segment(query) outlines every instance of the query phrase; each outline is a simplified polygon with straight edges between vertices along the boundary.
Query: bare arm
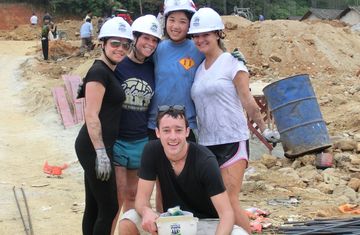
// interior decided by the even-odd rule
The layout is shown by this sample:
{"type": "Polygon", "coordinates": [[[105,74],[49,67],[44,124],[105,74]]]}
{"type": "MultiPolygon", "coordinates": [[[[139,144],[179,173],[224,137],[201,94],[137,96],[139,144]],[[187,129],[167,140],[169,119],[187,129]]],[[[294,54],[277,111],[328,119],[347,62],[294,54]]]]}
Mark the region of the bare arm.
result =
{"type": "Polygon", "coordinates": [[[249,82],[250,78],[248,73],[243,71],[239,71],[236,75],[233,81],[234,84],[238,95],[240,98],[242,104],[247,113],[248,116],[255,122],[262,132],[266,129],[266,125],[261,115],[261,114],[260,110],[255,100],[251,94],[249,87],[249,82]]]}
{"type": "Polygon", "coordinates": [[[226,235],[231,234],[235,220],[235,217],[234,212],[231,206],[229,198],[227,193],[226,191],[222,193],[211,197],[211,200],[219,216],[219,223],[216,230],[216,235],[226,235]]]}
{"type": "Polygon", "coordinates": [[[97,82],[88,82],[86,85],[86,93],[85,119],[87,128],[90,138],[95,149],[101,148],[105,147],[102,136],[102,130],[99,115],[105,91],[105,87],[101,83],[97,82]]]}
{"type": "Polygon", "coordinates": [[[142,218],[142,228],[146,231],[151,233],[152,234],[157,234],[156,220],[159,216],[156,212],[152,210],[150,203],[150,201],[151,195],[156,181],[152,181],[144,180],[140,178],[138,184],[137,192],[135,202],[135,208],[138,214],[140,214],[142,218]]]}

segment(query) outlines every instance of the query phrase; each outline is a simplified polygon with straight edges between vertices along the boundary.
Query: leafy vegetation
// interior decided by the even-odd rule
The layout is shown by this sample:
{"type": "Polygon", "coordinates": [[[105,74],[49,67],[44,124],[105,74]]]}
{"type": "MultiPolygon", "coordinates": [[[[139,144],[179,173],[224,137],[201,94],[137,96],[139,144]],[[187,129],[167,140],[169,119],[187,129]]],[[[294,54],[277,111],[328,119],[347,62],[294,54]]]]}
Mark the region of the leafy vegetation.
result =
{"type": "MultiPolygon", "coordinates": [[[[323,8],[330,8],[343,9],[349,5],[360,5],[360,0],[193,0],[198,7],[208,6],[213,8],[221,14],[232,14],[234,7],[250,8],[250,10],[254,16],[254,20],[256,20],[258,15],[262,14],[267,19],[283,19],[292,16],[302,16],[310,7],[323,8]]],[[[62,14],[79,16],[83,17],[88,10],[92,10],[93,14],[98,16],[111,15],[113,9],[122,8],[129,10],[134,18],[135,18],[142,14],[157,14],[163,3],[163,0],[80,0],[0,0],[0,2],[10,3],[19,2],[27,3],[35,5],[41,8],[49,10],[53,15],[60,15],[62,14]]]]}

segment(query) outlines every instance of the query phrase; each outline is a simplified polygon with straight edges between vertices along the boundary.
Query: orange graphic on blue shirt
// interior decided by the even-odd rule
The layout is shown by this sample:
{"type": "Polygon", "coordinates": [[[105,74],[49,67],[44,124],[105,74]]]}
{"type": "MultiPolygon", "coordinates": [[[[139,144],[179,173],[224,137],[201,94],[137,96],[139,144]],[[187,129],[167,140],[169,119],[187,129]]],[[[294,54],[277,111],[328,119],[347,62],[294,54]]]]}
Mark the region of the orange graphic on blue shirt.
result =
{"type": "Polygon", "coordinates": [[[190,58],[184,58],[180,60],[179,63],[187,70],[188,70],[194,66],[195,64],[194,60],[190,58]]]}

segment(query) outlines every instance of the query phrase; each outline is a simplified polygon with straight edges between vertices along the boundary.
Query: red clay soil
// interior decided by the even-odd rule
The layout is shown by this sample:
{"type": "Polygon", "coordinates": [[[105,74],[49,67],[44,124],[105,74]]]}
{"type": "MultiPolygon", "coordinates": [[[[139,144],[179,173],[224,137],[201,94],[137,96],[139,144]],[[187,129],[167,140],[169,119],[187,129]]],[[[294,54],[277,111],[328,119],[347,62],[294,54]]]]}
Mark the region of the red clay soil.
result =
{"type": "Polygon", "coordinates": [[[24,24],[30,24],[30,17],[32,16],[32,12],[35,11],[40,21],[41,18],[40,15],[41,12],[35,10],[33,6],[23,3],[11,4],[13,3],[0,3],[0,15],[2,18],[0,22],[0,30],[10,30],[24,24]]]}

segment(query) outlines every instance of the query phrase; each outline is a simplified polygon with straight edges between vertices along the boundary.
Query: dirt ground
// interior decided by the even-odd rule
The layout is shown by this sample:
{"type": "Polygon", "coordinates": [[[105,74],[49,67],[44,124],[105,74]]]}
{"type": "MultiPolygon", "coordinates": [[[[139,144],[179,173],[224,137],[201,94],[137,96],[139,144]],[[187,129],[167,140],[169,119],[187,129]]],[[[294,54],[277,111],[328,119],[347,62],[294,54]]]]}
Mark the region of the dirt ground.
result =
{"type": "MultiPolygon", "coordinates": [[[[337,207],[345,203],[359,204],[360,168],[360,95],[360,35],[351,31],[349,27],[338,22],[319,22],[277,21],[251,22],[237,16],[223,16],[227,26],[225,44],[229,50],[239,48],[247,59],[252,76],[252,81],[270,83],[295,74],[305,73],[309,74],[318,99],[323,116],[334,144],[330,151],[334,156],[334,167],[326,170],[316,169],[314,165],[314,155],[309,155],[293,160],[271,156],[265,149],[258,150],[259,143],[251,145],[253,153],[240,199],[244,208],[254,207],[269,211],[269,219],[274,226],[264,231],[269,234],[277,234],[275,227],[287,221],[291,221],[350,216],[342,214],[337,207]],[[290,204],[285,202],[291,195],[299,201],[290,204]]],[[[76,159],[73,145],[80,125],[65,130],[57,113],[51,93],[51,88],[63,84],[61,74],[73,74],[84,76],[96,56],[100,53],[98,48],[85,57],[76,56],[80,42],[76,35],[77,30],[81,22],[69,21],[60,23],[58,27],[67,31],[70,41],[51,42],[49,62],[43,62],[38,37],[39,29],[24,25],[10,31],[0,31],[0,74],[1,78],[0,89],[1,96],[0,103],[0,158],[2,163],[0,173],[0,234],[25,234],[14,197],[13,186],[19,193],[22,186],[26,194],[35,234],[81,234],[81,221],[84,204],[84,197],[82,169],[76,159]],[[64,171],[62,177],[50,177],[42,172],[42,167],[46,159],[50,165],[70,164],[64,171]]]]}

